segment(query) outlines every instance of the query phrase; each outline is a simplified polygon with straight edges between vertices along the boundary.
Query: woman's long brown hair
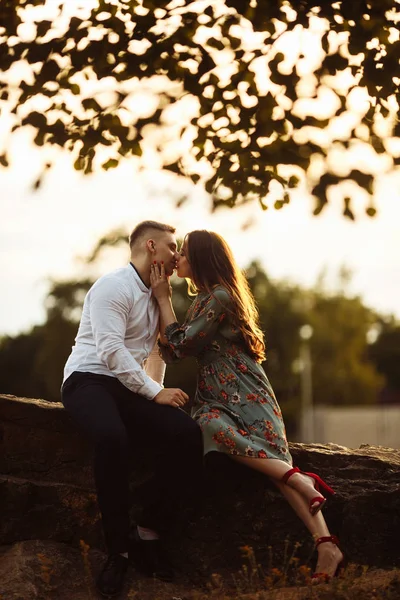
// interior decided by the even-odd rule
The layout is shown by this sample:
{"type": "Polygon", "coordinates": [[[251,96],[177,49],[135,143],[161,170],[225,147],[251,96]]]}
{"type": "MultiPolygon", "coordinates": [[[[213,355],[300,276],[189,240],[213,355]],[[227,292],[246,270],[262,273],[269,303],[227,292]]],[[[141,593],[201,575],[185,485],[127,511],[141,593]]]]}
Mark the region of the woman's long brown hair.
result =
{"type": "Polygon", "coordinates": [[[189,292],[207,291],[209,294],[217,284],[225,287],[231,296],[233,306],[232,311],[236,325],[242,333],[246,347],[250,355],[258,362],[265,360],[265,347],[264,336],[259,325],[259,316],[253,295],[250,289],[246,278],[238,266],[228,245],[222,237],[215,232],[204,230],[195,230],[186,235],[185,242],[186,253],[192,272],[192,282],[189,286],[189,292]]]}

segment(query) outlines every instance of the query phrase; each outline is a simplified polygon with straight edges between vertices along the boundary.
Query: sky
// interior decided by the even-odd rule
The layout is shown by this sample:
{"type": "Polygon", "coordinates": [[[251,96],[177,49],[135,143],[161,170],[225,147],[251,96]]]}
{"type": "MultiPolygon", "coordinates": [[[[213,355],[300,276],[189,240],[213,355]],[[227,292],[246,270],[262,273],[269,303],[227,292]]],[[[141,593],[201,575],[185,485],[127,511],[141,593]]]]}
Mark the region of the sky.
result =
{"type": "MultiPolygon", "coordinates": [[[[395,314],[400,320],[400,174],[390,173],[383,155],[379,160],[367,146],[354,152],[354,165],[350,165],[349,159],[333,148],[327,166],[345,174],[353,167],[380,173],[374,201],[379,214],[372,219],[364,215],[368,200],[361,194],[355,198],[356,222],[342,217],[342,194],[337,190],[330,195],[328,207],[317,217],[312,216],[313,201],[303,188],[292,194],[291,204],[278,211],[271,208],[264,213],[256,202],[235,210],[222,209],[211,215],[209,197],[197,186],[188,181],[161,172],[154,167],[139,175],[132,161],[124,161],[114,170],[85,177],[73,170],[71,156],[61,152],[39,191],[32,192],[31,185],[41,171],[43,153],[31,143],[32,131],[17,132],[9,139],[6,131],[10,123],[4,117],[0,129],[0,150],[6,146],[12,160],[11,168],[0,170],[0,335],[15,335],[45,320],[44,300],[51,280],[87,275],[87,267],[79,258],[88,254],[101,236],[116,228],[124,228],[127,235],[139,221],[146,219],[158,220],[176,225],[178,237],[195,228],[210,228],[224,236],[230,244],[241,267],[246,267],[252,259],[258,259],[272,279],[286,279],[305,286],[313,286],[324,270],[328,288],[333,289],[338,285],[338,273],[342,265],[350,268],[354,274],[347,293],[360,294],[366,304],[385,314],[395,314]],[[182,194],[189,196],[187,202],[177,209],[173,199],[182,194]]],[[[291,38],[280,37],[276,50],[284,50],[288,69],[301,51],[308,59],[303,61],[305,96],[313,97],[313,78],[307,78],[319,60],[317,50],[321,23],[316,19],[311,32],[291,32],[291,38]]],[[[365,92],[357,91],[348,96],[349,109],[322,133],[333,140],[343,131],[344,139],[366,109],[365,92]]],[[[299,110],[322,116],[333,111],[334,101],[325,85],[321,91],[328,95],[311,102],[308,97],[299,110]]],[[[128,261],[128,247],[125,252],[114,253],[99,263],[98,275],[128,261]]],[[[255,70],[259,86],[272,85],[265,73],[265,65],[260,63],[255,70]]],[[[134,111],[148,110],[148,95],[141,91],[142,98],[135,97],[134,111]]],[[[20,66],[9,75],[15,85],[29,74],[20,66]]],[[[250,48],[258,41],[248,31],[242,30],[244,43],[250,48]]],[[[219,56],[221,74],[226,73],[232,58],[219,56]]],[[[188,115],[193,108],[179,104],[179,116],[188,115]]],[[[342,79],[337,83],[347,89],[350,82],[342,79]]],[[[109,80],[103,91],[109,90],[109,80]]]]}
{"type": "MultiPolygon", "coordinates": [[[[50,279],[61,279],[87,274],[87,268],[81,258],[88,254],[101,236],[116,228],[124,228],[127,234],[140,220],[153,219],[176,225],[178,237],[193,229],[204,228],[215,230],[226,238],[242,268],[255,258],[261,261],[269,276],[275,279],[285,279],[307,286],[313,286],[321,272],[325,269],[327,286],[332,289],[337,285],[339,268],[344,265],[354,272],[348,293],[361,295],[366,304],[385,314],[394,314],[400,319],[400,194],[399,177],[393,174],[380,179],[375,200],[379,214],[371,219],[365,215],[365,199],[361,196],[355,203],[356,221],[352,222],[341,215],[341,200],[333,195],[327,209],[318,217],[312,215],[313,201],[302,191],[294,195],[290,204],[279,211],[272,208],[263,212],[257,203],[231,210],[223,209],[211,215],[209,196],[186,180],[153,169],[140,176],[129,160],[114,170],[85,177],[73,170],[70,156],[61,154],[38,192],[31,192],[31,184],[38,174],[42,158],[39,152],[29,142],[29,136],[21,135],[13,141],[11,168],[0,170],[0,268],[2,292],[0,298],[0,335],[14,335],[44,321],[45,312],[43,303],[50,279]],[[181,194],[188,194],[188,201],[177,210],[174,199],[181,194]]],[[[130,257],[127,250],[112,254],[99,264],[98,275],[126,263],[130,257]]]]}

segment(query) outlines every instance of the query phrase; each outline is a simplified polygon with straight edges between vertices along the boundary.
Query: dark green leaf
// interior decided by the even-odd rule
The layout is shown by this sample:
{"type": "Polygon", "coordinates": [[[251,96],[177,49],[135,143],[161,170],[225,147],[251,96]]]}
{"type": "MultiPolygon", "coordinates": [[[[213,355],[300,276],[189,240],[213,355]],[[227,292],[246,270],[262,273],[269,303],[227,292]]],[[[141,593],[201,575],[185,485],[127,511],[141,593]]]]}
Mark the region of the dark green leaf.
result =
{"type": "Polygon", "coordinates": [[[101,165],[104,170],[108,170],[112,168],[116,168],[117,167],[119,163],[118,160],[114,159],[110,159],[101,165]]]}

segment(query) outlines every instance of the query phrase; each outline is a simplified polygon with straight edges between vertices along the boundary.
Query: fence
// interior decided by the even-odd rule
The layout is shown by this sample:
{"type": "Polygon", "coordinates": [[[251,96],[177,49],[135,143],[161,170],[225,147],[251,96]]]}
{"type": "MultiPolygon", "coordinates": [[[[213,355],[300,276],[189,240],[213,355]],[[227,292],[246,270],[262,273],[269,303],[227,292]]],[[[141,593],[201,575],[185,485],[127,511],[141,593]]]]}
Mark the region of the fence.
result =
{"type": "Polygon", "coordinates": [[[334,443],[353,448],[357,448],[362,444],[379,445],[394,448],[400,448],[400,405],[388,406],[382,405],[376,406],[356,406],[344,407],[322,406],[307,409],[301,418],[299,441],[304,442],[334,443]]]}

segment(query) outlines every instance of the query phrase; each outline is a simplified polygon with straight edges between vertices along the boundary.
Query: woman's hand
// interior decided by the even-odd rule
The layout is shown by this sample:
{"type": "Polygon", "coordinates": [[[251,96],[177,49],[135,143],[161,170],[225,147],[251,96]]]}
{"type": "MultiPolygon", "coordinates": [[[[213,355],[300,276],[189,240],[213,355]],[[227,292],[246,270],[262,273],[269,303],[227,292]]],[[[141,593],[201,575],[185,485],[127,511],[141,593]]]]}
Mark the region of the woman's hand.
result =
{"type": "Polygon", "coordinates": [[[165,269],[163,261],[160,269],[158,265],[155,261],[155,263],[151,264],[150,281],[151,286],[154,296],[157,300],[159,302],[163,300],[170,300],[172,296],[172,287],[170,286],[169,279],[165,273],[165,269]]]}

